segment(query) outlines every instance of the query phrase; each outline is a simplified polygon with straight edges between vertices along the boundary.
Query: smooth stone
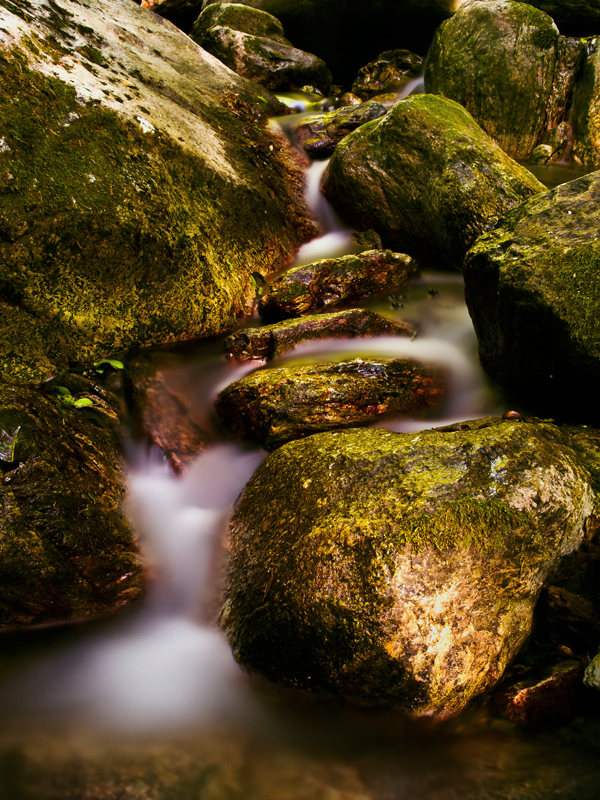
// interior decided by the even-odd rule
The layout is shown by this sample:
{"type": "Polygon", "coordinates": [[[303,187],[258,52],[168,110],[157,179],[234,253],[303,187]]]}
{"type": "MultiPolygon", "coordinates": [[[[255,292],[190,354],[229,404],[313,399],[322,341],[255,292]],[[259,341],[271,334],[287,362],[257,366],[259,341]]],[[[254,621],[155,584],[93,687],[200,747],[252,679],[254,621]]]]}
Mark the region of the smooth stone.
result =
{"type": "Polygon", "coordinates": [[[379,103],[372,101],[356,105],[352,105],[294,124],[290,125],[290,129],[298,144],[312,157],[330,155],[341,140],[351,132],[367,122],[385,115],[387,109],[379,103]]]}
{"type": "Polygon", "coordinates": [[[411,257],[401,253],[394,253],[389,250],[369,250],[362,253],[322,260],[291,269],[273,282],[259,303],[259,312],[266,319],[304,315],[323,308],[357,300],[375,294],[396,289],[418,274],[419,266],[411,257]]]}
{"type": "Polygon", "coordinates": [[[216,26],[228,28],[253,35],[267,38],[291,46],[290,42],[285,38],[285,32],[281,23],[277,18],[268,13],[252,7],[238,3],[224,3],[222,4],[213,4],[206,7],[198,17],[189,34],[192,39],[199,42],[209,29],[216,26]]]}
{"type": "Polygon", "coordinates": [[[273,450],[290,441],[324,431],[371,424],[377,421],[400,416],[422,416],[444,397],[445,383],[442,369],[424,367],[418,362],[404,359],[386,360],[356,358],[350,361],[302,366],[289,366],[259,371],[231,384],[219,394],[215,407],[220,420],[234,440],[259,444],[267,450],[273,450]]]}

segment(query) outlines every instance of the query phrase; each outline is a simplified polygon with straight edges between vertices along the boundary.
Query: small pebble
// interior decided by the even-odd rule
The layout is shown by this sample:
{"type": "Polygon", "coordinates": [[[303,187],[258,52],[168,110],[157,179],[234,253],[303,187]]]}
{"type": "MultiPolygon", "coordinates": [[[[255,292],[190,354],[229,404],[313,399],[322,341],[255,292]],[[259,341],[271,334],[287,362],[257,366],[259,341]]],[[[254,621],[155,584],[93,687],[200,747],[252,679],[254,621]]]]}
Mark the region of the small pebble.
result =
{"type": "Polygon", "coordinates": [[[503,419],[508,420],[521,420],[522,418],[521,414],[518,412],[513,410],[509,410],[503,414],[503,419]]]}

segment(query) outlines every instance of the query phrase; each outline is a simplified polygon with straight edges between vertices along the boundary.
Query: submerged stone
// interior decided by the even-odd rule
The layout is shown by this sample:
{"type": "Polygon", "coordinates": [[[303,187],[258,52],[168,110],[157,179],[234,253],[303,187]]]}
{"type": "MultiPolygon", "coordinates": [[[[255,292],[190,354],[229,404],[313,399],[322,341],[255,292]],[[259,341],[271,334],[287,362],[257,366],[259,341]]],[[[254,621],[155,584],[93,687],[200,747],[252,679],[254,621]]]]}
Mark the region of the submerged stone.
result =
{"type": "Polygon", "coordinates": [[[496,229],[478,239],[465,261],[465,290],[466,300],[477,334],[482,365],[498,383],[564,418],[577,415],[576,421],[598,417],[597,396],[600,389],[600,250],[597,233],[600,222],[600,173],[593,173],[529,199],[503,217],[496,229]]]}
{"type": "Polygon", "coordinates": [[[407,50],[391,50],[381,53],[378,58],[359,70],[357,77],[352,86],[352,92],[364,100],[377,99],[378,95],[393,93],[397,93],[411,80],[420,75],[423,67],[423,58],[407,50]]]}
{"type": "Polygon", "coordinates": [[[259,312],[266,319],[303,315],[322,308],[356,300],[381,292],[394,290],[418,274],[419,266],[411,257],[401,253],[394,253],[389,250],[369,250],[362,253],[327,259],[290,269],[273,282],[259,303],[259,312]]]}
{"type": "Polygon", "coordinates": [[[0,259],[4,267],[0,299],[14,337],[1,345],[0,374],[26,379],[28,361],[37,361],[36,378],[46,377],[75,361],[84,361],[133,347],[213,334],[225,330],[252,308],[254,293],[251,272],[265,274],[282,266],[315,231],[301,196],[304,176],[292,147],[268,128],[268,113],[280,106],[271,95],[227,70],[176,29],[128,0],[93,1],[64,7],[42,0],[19,15],[16,4],[0,5],[0,259]],[[22,331],[29,329],[36,344],[29,360],[22,331]]]}
{"type": "Polygon", "coordinates": [[[219,394],[216,403],[216,412],[233,439],[259,444],[270,451],[290,441],[319,432],[371,424],[376,421],[398,416],[420,416],[442,399],[444,392],[443,372],[439,369],[426,367],[414,361],[397,359],[388,361],[358,358],[350,361],[304,366],[292,366],[260,371],[230,385],[219,394]]]}
{"type": "Polygon", "coordinates": [[[226,355],[239,361],[260,360],[272,360],[293,349],[303,342],[329,338],[346,338],[367,337],[388,335],[413,336],[415,332],[411,325],[403,321],[387,319],[365,309],[356,308],[329,314],[311,315],[257,328],[244,328],[227,337],[224,343],[226,355]]]}
{"type": "Polygon", "coordinates": [[[374,101],[349,106],[288,126],[299,145],[311,156],[331,154],[339,142],[349,133],[367,122],[380,117],[386,113],[386,107],[374,101]]]}
{"type": "MultiPolygon", "coordinates": [[[[502,0],[466,4],[436,31],[425,69],[425,90],[452,99],[464,106],[487,133],[510,155],[516,158],[528,158],[537,145],[552,138],[552,133],[566,118],[576,81],[586,56],[586,47],[582,42],[561,37],[551,18],[531,5],[502,0]]],[[[558,147],[557,160],[564,156],[558,147]]]]}
{"type": "Polygon", "coordinates": [[[221,623],[237,660],[249,670],[289,686],[403,708],[418,716],[448,717],[461,711],[472,697],[494,687],[531,632],[533,607],[544,582],[564,555],[577,549],[583,537],[583,525],[594,509],[592,479],[567,433],[549,423],[503,421],[489,418],[442,429],[404,435],[383,430],[350,430],[316,435],[284,445],[263,462],[236,502],[229,532],[230,563],[221,623]]]}
{"type": "Polygon", "coordinates": [[[326,170],[322,187],[324,193],[346,220],[359,228],[372,227],[380,233],[385,246],[436,262],[460,268],[466,251],[480,234],[493,225],[498,216],[531,195],[544,190],[544,186],[527,170],[508,157],[475,122],[465,109],[453,101],[433,95],[416,95],[399,102],[382,118],[366,124],[350,134],[337,147],[326,170]]]}
{"type": "Polygon", "coordinates": [[[143,587],[143,571],[133,532],[123,512],[125,481],[117,439],[112,425],[120,410],[116,398],[100,386],[82,377],[65,375],[45,387],[45,392],[0,384],[0,465],[2,476],[0,492],[0,627],[74,619],[111,612],[139,598],[143,587]],[[69,400],[85,403],[77,408],[69,400]]]}

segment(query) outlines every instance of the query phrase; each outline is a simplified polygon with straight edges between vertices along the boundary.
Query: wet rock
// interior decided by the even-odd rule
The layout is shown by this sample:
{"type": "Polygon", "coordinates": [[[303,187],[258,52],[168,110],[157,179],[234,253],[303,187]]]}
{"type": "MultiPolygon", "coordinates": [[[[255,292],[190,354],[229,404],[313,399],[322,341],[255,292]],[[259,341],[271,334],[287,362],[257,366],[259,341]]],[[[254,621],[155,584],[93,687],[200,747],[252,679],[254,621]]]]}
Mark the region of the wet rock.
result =
{"type": "Polygon", "coordinates": [[[291,42],[286,39],[283,27],[277,18],[259,9],[237,3],[215,3],[206,7],[198,17],[190,32],[190,37],[200,44],[202,38],[211,27],[224,27],[256,36],[264,37],[283,44],[291,46],[291,42]]]}
{"type": "Polygon", "coordinates": [[[529,162],[533,164],[547,164],[553,152],[551,147],[549,145],[541,144],[534,148],[529,158],[529,162]]]}
{"type": "Polygon", "coordinates": [[[324,176],[322,187],[324,194],[350,223],[360,228],[371,227],[380,232],[385,246],[460,268],[465,254],[476,238],[493,224],[499,215],[531,195],[544,190],[543,186],[531,173],[508,157],[481,129],[461,106],[451,100],[431,95],[416,95],[399,102],[382,118],[363,126],[346,137],[335,150],[324,176]]]}
{"type": "Polygon", "coordinates": [[[150,353],[137,356],[128,362],[127,369],[128,393],[140,428],[140,433],[163,450],[168,461],[177,473],[183,473],[194,460],[207,446],[213,439],[207,423],[190,403],[188,395],[179,384],[176,371],[169,369],[168,359],[163,355],[158,362],[150,353]]]}
{"type": "Polygon", "coordinates": [[[357,77],[352,86],[352,92],[364,100],[377,99],[377,95],[400,92],[409,81],[420,75],[423,67],[423,58],[407,50],[390,50],[382,53],[376,59],[360,69],[357,77]]]}
{"type": "Polygon", "coordinates": [[[597,229],[600,217],[600,175],[593,173],[532,198],[505,215],[495,230],[479,239],[465,260],[466,301],[477,333],[481,362],[490,375],[503,386],[513,388],[521,397],[539,401],[540,408],[553,409],[563,419],[575,415],[575,421],[598,417],[596,399],[600,386],[599,314],[598,310],[600,253],[597,240],[597,229]]]}
{"type": "Polygon", "coordinates": [[[120,411],[117,399],[101,386],[80,376],[66,375],[44,387],[44,392],[0,383],[0,465],[2,477],[0,516],[0,627],[74,619],[110,612],[139,598],[143,587],[142,566],[132,530],[122,510],[125,482],[117,440],[111,423],[120,411]],[[77,408],[73,403],[88,401],[77,408]]]}
{"type": "Polygon", "coordinates": [[[333,78],[324,61],[312,54],[295,48],[283,37],[271,38],[249,34],[219,25],[215,25],[205,30],[203,29],[191,34],[200,46],[216,57],[237,74],[256,82],[270,90],[287,91],[297,89],[309,83],[322,90],[327,90],[333,78]]]}
{"type": "Polygon", "coordinates": [[[319,432],[371,424],[376,421],[397,416],[420,416],[443,398],[444,380],[441,370],[428,368],[414,361],[396,359],[389,361],[357,359],[350,361],[262,370],[232,384],[220,393],[216,402],[216,411],[221,421],[234,439],[259,444],[267,450],[272,450],[290,441],[319,432]]]}
{"type": "Polygon", "coordinates": [[[504,687],[494,694],[494,702],[499,712],[509,719],[523,725],[559,719],[573,713],[582,682],[583,668],[578,660],[567,660],[545,670],[541,678],[521,681],[504,687]]]}
{"type": "Polygon", "coordinates": [[[361,98],[354,94],[350,92],[344,92],[340,98],[340,107],[344,107],[355,106],[359,105],[363,102],[361,98]]]}
{"type": "Polygon", "coordinates": [[[311,156],[330,155],[342,139],[349,133],[367,122],[385,115],[387,109],[379,103],[373,101],[355,105],[351,105],[323,115],[315,117],[291,126],[290,127],[299,145],[311,156]]]}
{"type": "MultiPolygon", "coordinates": [[[[584,165],[600,167],[600,57],[598,37],[589,37],[585,42],[587,49],[587,56],[575,89],[572,107],[561,132],[565,144],[561,151],[566,159],[584,165]]],[[[596,30],[600,33],[600,25],[596,30]]],[[[557,141],[556,146],[562,142],[557,141]]]]}
{"type": "Polygon", "coordinates": [[[226,355],[239,361],[262,360],[272,360],[295,348],[299,344],[307,341],[331,338],[345,338],[368,337],[388,335],[413,336],[415,332],[414,328],[406,322],[387,319],[367,310],[355,308],[335,313],[304,316],[298,319],[285,320],[276,324],[255,328],[242,329],[231,335],[223,342],[226,355]]]}
{"type": "Polygon", "coordinates": [[[528,4],[537,7],[553,18],[562,33],[566,35],[584,36],[600,32],[600,5],[597,0],[528,0],[528,4]]]}
{"type": "Polygon", "coordinates": [[[593,689],[600,690],[600,650],[586,668],[584,676],[584,682],[586,686],[593,689]]]}
{"type": "Polygon", "coordinates": [[[20,15],[1,6],[0,77],[0,175],[13,175],[8,184],[0,184],[0,260],[5,268],[0,300],[15,337],[0,345],[0,375],[9,381],[28,372],[38,381],[76,361],[87,361],[134,346],[207,335],[224,330],[253,307],[252,271],[265,274],[287,262],[298,246],[316,232],[301,197],[303,176],[293,148],[268,130],[268,113],[280,105],[271,95],[228,71],[172,26],[127,0],[59,6],[42,0],[20,15]],[[35,341],[39,369],[26,368],[26,329],[35,341]]]}
{"type": "Polygon", "coordinates": [[[561,38],[551,18],[531,5],[500,0],[467,4],[440,26],[434,38],[425,70],[425,91],[445,96],[462,104],[487,133],[510,155],[516,158],[528,158],[543,136],[565,120],[576,80],[586,57],[586,49],[582,41],[561,38]]]}
{"type": "Polygon", "coordinates": [[[291,269],[274,281],[259,303],[259,312],[266,319],[302,315],[326,307],[363,298],[373,294],[396,289],[418,274],[418,264],[409,256],[387,250],[370,250],[362,253],[322,260],[306,265],[291,269]]]}
{"type": "Polygon", "coordinates": [[[381,430],[354,430],[315,435],[283,446],[262,463],[236,503],[230,527],[230,564],[221,622],[237,660],[248,669],[287,685],[403,707],[416,715],[447,717],[460,711],[472,697],[495,686],[531,631],[533,608],[544,581],[564,555],[577,549],[583,537],[583,525],[595,505],[591,478],[565,432],[553,424],[513,422],[490,418],[415,434],[399,434],[381,430]]]}

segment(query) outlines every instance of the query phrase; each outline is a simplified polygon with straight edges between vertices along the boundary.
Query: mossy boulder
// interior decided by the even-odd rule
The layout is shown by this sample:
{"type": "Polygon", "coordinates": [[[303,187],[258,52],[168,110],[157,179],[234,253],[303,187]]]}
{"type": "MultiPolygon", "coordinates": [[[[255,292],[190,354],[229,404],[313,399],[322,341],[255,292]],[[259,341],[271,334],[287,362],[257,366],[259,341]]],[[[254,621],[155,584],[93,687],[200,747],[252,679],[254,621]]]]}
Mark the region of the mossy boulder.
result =
{"type": "Polygon", "coordinates": [[[564,555],[577,549],[583,537],[583,525],[595,506],[592,479],[565,431],[544,422],[512,422],[490,418],[415,434],[400,434],[382,430],[353,430],[320,434],[284,445],[263,462],[236,502],[229,532],[230,563],[221,623],[237,660],[249,670],[289,686],[401,707],[418,716],[448,717],[462,710],[472,697],[495,686],[531,631],[533,608],[543,584],[564,555]]]}
{"type": "Polygon", "coordinates": [[[253,306],[252,271],[266,273],[286,263],[300,243],[315,234],[302,198],[303,174],[289,144],[269,131],[267,114],[280,106],[271,95],[227,70],[171,25],[126,0],[93,1],[62,8],[43,0],[35,5],[0,4],[3,32],[0,49],[0,298],[9,329],[0,342],[0,378],[41,379],[74,361],[82,361],[140,346],[222,332],[253,306]],[[21,331],[30,330],[33,347],[27,350],[21,331]]]}
{"type": "Polygon", "coordinates": [[[436,31],[425,70],[425,91],[451,98],[464,106],[487,133],[510,155],[516,158],[527,158],[544,137],[566,119],[575,83],[587,55],[584,43],[559,36],[558,30],[549,16],[531,5],[503,0],[466,4],[436,31]]]}
{"type": "Polygon", "coordinates": [[[224,344],[226,354],[237,361],[268,360],[275,359],[305,342],[330,338],[348,338],[398,335],[403,336],[413,336],[416,332],[411,325],[403,321],[387,319],[365,309],[356,308],[334,313],[310,315],[295,319],[290,319],[271,325],[253,328],[244,328],[226,338],[224,344]]]}
{"type": "Polygon", "coordinates": [[[544,190],[543,186],[530,172],[507,156],[476,123],[466,110],[453,101],[435,95],[416,95],[399,102],[382,118],[366,124],[347,136],[337,147],[325,172],[322,187],[324,194],[350,223],[360,228],[372,227],[381,234],[384,245],[429,262],[460,268],[466,252],[478,236],[493,225],[499,215],[531,195],[544,190]]]}
{"type": "Polygon", "coordinates": [[[352,87],[352,93],[365,100],[376,99],[378,95],[400,92],[408,82],[416,77],[422,72],[424,59],[408,50],[399,50],[389,50],[382,53],[376,59],[360,69],[352,87]]]}
{"type": "Polygon", "coordinates": [[[528,0],[528,4],[540,9],[553,18],[562,33],[575,36],[585,36],[600,32],[600,2],[596,0],[528,0]]]}
{"type": "Polygon", "coordinates": [[[266,319],[280,319],[284,317],[304,315],[323,308],[353,301],[381,292],[394,290],[418,274],[419,266],[410,256],[385,250],[368,250],[361,253],[321,260],[313,263],[290,269],[273,282],[259,303],[259,312],[266,319]]]}
{"type": "Polygon", "coordinates": [[[234,439],[259,444],[267,450],[272,450],[290,441],[320,432],[371,424],[377,421],[400,416],[422,416],[443,398],[445,386],[444,376],[440,369],[426,367],[417,362],[404,359],[386,360],[356,358],[349,361],[301,366],[290,366],[258,371],[230,385],[219,394],[215,407],[220,420],[234,439]]]}
{"type": "Polygon", "coordinates": [[[119,403],[110,391],[80,376],[67,375],[46,385],[44,392],[0,383],[0,466],[2,477],[0,498],[0,627],[74,619],[111,612],[139,598],[143,588],[143,571],[134,535],[122,509],[125,492],[124,474],[113,424],[120,411],[119,403]],[[72,401],[89,401],[91,405],[74,406],[61,399],[59,385],[70,390],[72,401]]]}
{"type": "Polygon", "coordinates": [[[374,100],[356,105],[352,105],[321,115],[309,118],[287,126],[300,146],[311,156],[330,155],[342,139],[349,133],[367,122],[377,119],[386,113],[386,107],[374,100]]]}
{"type": "Polygon", "coordinates": [[[477,333],[481,361],[485,369],[497,382],[513,391],[524,400],[538,403],[549,412],[580,422],[598,418],[597,397],[600,387],[600,250],[597,233],[600,222],[600,173],[592,173],[528,200],[504,216],[495,230],[479,238],[465,260],[466,301],[477,333]]]}
{"type": "Polygon", "coordinates": [[[328,89],[332,81],[332,76],[324,61],[316,56],[292,46],[287,40],[283,42],[266,37],[253,35],[222,26],[214,26],[194,37],[200,46],[216,57],[236,73],[261,85],[270,90],[287,91],[301,88],[305,85],[310,85],[324,91],[328,89]]]}
{"type": "Polygon", "coordinates": [[[207,6],[198,17],[190,32],[190,37],[201,44],[200,38],[211,28],[216,26],[228,28],[256,36],[265,37],[283,44],[292,45],[285,37],[285,32],[281,23],[277,18],[268,13],[249,6],[237,3],[218,3],[207,6]]]}

